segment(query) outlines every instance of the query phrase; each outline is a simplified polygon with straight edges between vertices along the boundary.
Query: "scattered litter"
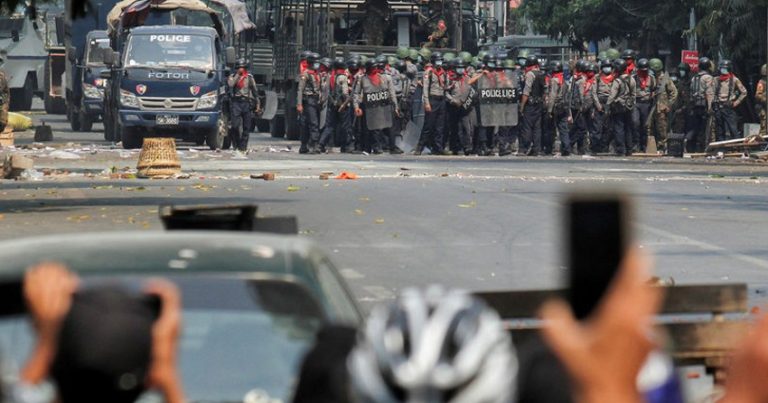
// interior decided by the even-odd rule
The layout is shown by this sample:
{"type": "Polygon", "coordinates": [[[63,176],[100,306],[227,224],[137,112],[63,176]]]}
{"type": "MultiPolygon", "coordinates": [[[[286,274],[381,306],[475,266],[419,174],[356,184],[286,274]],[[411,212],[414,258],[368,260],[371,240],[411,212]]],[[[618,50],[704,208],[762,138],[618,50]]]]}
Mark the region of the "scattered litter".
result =
{"type": "Polygon", "coordinates": [[[322,173],[319,175],[319,179],[322,180],[327,180],[329,179],[329,175],[324,173],[322,173]]]}
{"type": "Polygon", "coordinates": [[[336,178],[336,179],[347,180],[353,180],[358,179],[358,176],[356,174],[344,171],[342,171],[336,178]]]}
{"type": "Polygon", "coordinates": [[[275,175],[274,173],[266,172],[268,173],[264,173],[257,175],[254,174],[249,176],[252,179],[262,179],[266,181],[271,181],[275,180],[275,175]]]}
{"type": "Polygon", "coordinates": [[[41,172],[35,169],[26,169],[28,170],[24,170],[19,174],[18,179],[23,180],[39,181],[43,180],[43,179],[45,175],[41,172]]]}
{"type": "Polygon", "coordinates": [[[450,175],[447,173],[443,173],[442,172],[441,177],[447,177],[450,175]]]}
{"type": "Polygon", "coordinates": [[[285,189],[290,192],[295,192],[300,190],[302,189],[298,186],[292,185],[289,186],[285,189]]]}
{"type": "Polygon", "coordinates": [[[374,220],[374,223],[377,224],[384,224],[384,222],[385,222],[383,218],[378,218],[374,220]]]}
{"type": "Polygon", "coordinates": [[[365,214],[363,210],[359,209],[355,209],[354,212],[355,215],[361,216],[365,214]]]}
{"type": "Polygon", "coordinates": [[[52,151],[48,156],[48,157],[57,159],[72,160],[78,160],[82,158],[82,157],[75,153],[61,150],[55,150],[57,151],[52,151]]]}
{"type": "Polygon", "coordinates": [[[477,205],[476,201],[471,201],[471,202],[464,204],[459,204],[458,207],[465,208],[475,208],[477,205]]]}

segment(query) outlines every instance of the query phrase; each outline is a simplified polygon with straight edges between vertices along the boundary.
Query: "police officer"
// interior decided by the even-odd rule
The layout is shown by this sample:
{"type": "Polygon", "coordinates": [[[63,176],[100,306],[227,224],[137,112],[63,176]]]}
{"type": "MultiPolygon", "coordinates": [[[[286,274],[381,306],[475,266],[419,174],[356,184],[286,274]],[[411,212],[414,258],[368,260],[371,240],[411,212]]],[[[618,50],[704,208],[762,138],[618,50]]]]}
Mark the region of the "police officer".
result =
{"type": "Polygon", "coordinates": [[[399,116],[395,91],[390,77],[383,73],[385,65],[380,59],[376,61],[372,60],[366,61],[366,70],[365,75],[361,76],[357,85],[353,100],[356,117],[363,118],[366,128],[365,132],[368,139],[365,143],[370,145],[370,150],[375,154],[382,154],[385,147],[391,150],[394,146],[391,131],[393,113],[399,116]]]}
{"type": "MultiPolygon", "coordinates": [[[[686,134],[689,130],[692,120],[689,116],[692,112],[690,101],[691,99],[690,93],[691,87],[691,67],[686,63],[682,62],[677,66],[676,76],[672,77],[678,90],[677,104],[673,105],[672,122],[671,126],[674,133],[681,133],[686,134]]],[[[686,144],[688,153],[692,151],[693,144],[686,144]]]]}
{"type": "Polygon", "coordinates": [[[319,139],[320,110],[321,104],[322,80],[319,72],[320,66],[318,53],[312,53],[307,59],[307,69],[301,74],[299,78],[297,98],[297,110],[302,116],[304,127],[302,131],[301,142],[299,153],[304,154],[309,153],[316,154],[320,152],[318,147],[319,139]]]}
{"type": "MultiPolygon", "coordinates": [[[[564,77],[563,66],[560,61],[552,61],[549,68],[550,74],[549,79],[548,94],[546,98],[546,105],[547,113],[554,129],[556,129],[560,139],[560,152],[563,157],[571,154],[571,141],[569,135],[569,122],[572,118],[566,102],[568,87],[564,77]]],[[[547,143],[551,142],[554,137],[542,142],[547,143]]],[[[548,137],[553,134],[549,133],[548,137]]]]}
{"type": "Polygon", "coordinates": [[[545,94],[545,78],[544,73],[540,70],[538,58],[534,55],[529,55],[526,61],[525,74],[525,82],[520,107],[522,111],[523,121],[522,135],[524,139],[524,147],[527,148],[526,155],[531,156],[538,156],[541,151],[541,145],[543,106],[545,94]]]}
{"type": "Polygon", "coordinates": [[[632,117],[633,127],[633,136],[634,150],[639,150],[645,153],[647,141],[645,141],[649,132],[650,118],[653,107],[653,103],[655,99],[656,81],[655,77],[650,74],[650,65],[648,59],[642,58],[638,60],[636,67],[636,73],[634,77],[636,86],[636,99],[635,106],[632,117]]]}
{"type": "Polygon", "coordinates": [[[328,152],[331,141],[341,147],[346,147],[346,134],[349,130],[347,126],[349,119],[347,119],[348,111],[351,103],[350,94],[349,78],[346,68],[347,64],[343,58],[339,57],[333,61],[332,68],[328,75],[327,82],[328,99],[325,126],[320,136],[319,145],[321,152],[328,152]]]}
{"type": "Polygon", "coordinates": [[[582,104],[582,113],[585,123],[586,130],[588,134],[587,138],[579,145],[580,151],[586,154],[591,154],[594,145],[599,143],[596,115],[596,107],[593,94],[597,81],[597,75],[599,72],[599,68],[596,63],[587,62],[585,66],[582,94],[583,99],[582,104]]]}
{"type": "Polygon", "coordinates": [[[627,73],[631,75],[635,73],[636,66],[635,65],[636,57],[637,55],[635,51],[631,49],[626,49],[622,52],[621,57],[625,62],[627,66],[627,73]]]}
{"type": "Polygon", "coordinates": [[[425,147],[429,147],[433,154],[442,155],[446,155],[444,138],[446,118],[445,97],[445,90],[447,83],[447,79],[443,65],[443,58],[441,52],[435,52],[431,54],[431,63],[426,66],[424,72],[422,102],[424,106],[425,114],[425,119],[423,129],[416,149],[414,153],[419,156],[425,147]]]}
{"type": "Polygon", "coordinates": [[[743,102],[747,95],[746,89],[740,80],[732,73],[732,62],[729,60],[723,60],[718,64],[719,76],[714,81],[714,100],[713,107],[715,111],[715,117],[717,124],[717,141],[721,141],[739,137],[738,124],[738,119],[735,109],[743,102]]]}
{"type": "Polygon", "coordinates": [[[232,74],[228,79],[228,84],[231,96],[230,109],[230,115],[234,138],[232,139],[233,147],[240,151],[246,151],[254,112],[260,113],[260,105],[257,87],[255,80],[247,71],[247,64],[245,59],[239,59],[236,63],[237,72],[232,74]]]}
{"type": "Polygon", "coordinates": [[[611,92],[605,106],[611,115],[611,122],[613,126],[614,137],[614,146],[616,154],[630,156],[632,153],[632,136],[631,132],[632,122],[632,113],[634,109],[635,97],[635,88],[636,82],[628,72],[627,63],[622,59],[618,59],[613,63],[614,77],[611,87],[611,92]]]}
{"type": "Polygon", "coordinates": [[[587,96],[584,92],[586,84],[586,71],[587,63],[583,60],[578,60],[575,65],[575,71],[571,81],[567,96],[567,103],[569,110],[569,120],[573,125],[570,138],[571,143],[571,147],[576,146],[578,154],[584,154],[587,141],[587,120],[585,114],[585,103],[587,96]]]}
{"type": "Polygon", "coordinates": [[[677,101],[678,95],[677,87],[664,70],[663,62],[659,59],[655,58],[649,61],[650,68],[654,73],[656,81],[655,100],[655,109],[653,117],[655,135],[657,143],[663,149],[666,145],[667,136],[669,128],[669,121],[668,117],[677,101]]]}
{"type": "Polygon", "coordinates": [[[450,106],[451,113],[449,118],[451,125],[455,125],[457,141],[460,148],[464,155],[470,155],[473,150],[473,138],[476,121],[476,115],[474,108],[475,89],[469,82],[469,78],[466,69],[466,63],[461,58],[455,58],[451,64],[451,83],[446,92],[446,99],[450,106]]]}
{"type": "Polygon", "coordinates": [[[357,87],[362,76],[361,62],[359,57],[352,57],[347,60],[347,66],[350,96],[348,105],[344,107],[345,117],[347,121],[346,125],[347,129],[346,136],[341,147],[341,152],[346,153],[357,154],[362,153],[361,130],[361,120],[355,116],[355,112],[352,106],[353,100],[353,94],[357,91],[357,87]]]}
{"type": "Polygon", "coordinates": [[[613,73],[613,65],[610,59],[603,59],[600,63],[600,74],[595,83],[592,93],[593,102],[595,110],[595,133],[592,137],[591,152],[607,152],[613,137],[612,125],[609,119],[610,112],[607,104],[610,97],[612,87],[615,76],[613,73]]]}
{"type": "Polygon", "coordinates": [[[757,85],[755,93],[755,100],[759,111],[760,127],[760,136],[766,136],[766,103],[767,99],[766,94],[766,78],[768,75],[768,66],[765,64],[761,66],[760,73],[761,77],[757,85]]]}
{"type": "MultiPolygon", "coordinates": [[[[10,92],[6,75],[4,71],[0,69],[0,132],[4,131],[8,123],[8,114],[10,102],[10,92]]],[[[0,57],[0,63],[3,61],[0,57]]]]}
{"type": "Polygon", "coordinates": [[[689,151],[703,151],[708,143],[709,137],[708,129],[710,128],[707,121],[711,122],[712,106],[714,95],[714,85],[713,78],[709,72],[711,65],[710,59],[702,56],[699,60],[699,70],[692,78],[690,84],[690,97],[689,104],[691,108],[690,119],[686,139],[689,146],[689,151]]]}

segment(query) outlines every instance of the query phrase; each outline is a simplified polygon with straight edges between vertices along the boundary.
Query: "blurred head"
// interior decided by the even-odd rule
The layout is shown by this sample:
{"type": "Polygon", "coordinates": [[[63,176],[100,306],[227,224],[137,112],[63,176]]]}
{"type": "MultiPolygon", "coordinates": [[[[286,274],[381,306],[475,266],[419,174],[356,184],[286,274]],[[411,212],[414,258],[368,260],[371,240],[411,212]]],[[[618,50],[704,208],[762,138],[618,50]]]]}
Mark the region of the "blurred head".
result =
{"type": "Polygon", "coordinates": [[[722,75],[726,75],[732,73],[732,70],[733,66],[731,61],[729,60],[721,60],[718,66],[719,72],[722,75]]]}
{"type": "Polygon", "coordinates": [[[431,62],[435,67],[440,68],[443,66],[444,61],[443,56],[441,52],[433,52],[431,55],[431,62]]]}
{"type": "Polygon", "coordinates": [[[707,57],[702,57],[700,58],[699,59],[699,71],[709,71],[711,67],[711,60],[707,57]]]}
{"type": "Polygon", "coordinates": [[[64,321],[59,335],[58,348],[51,373],[63,403],[95,401],[122,403],[134,402],[145,389],[145,381],[151,359],[152,327],[159,311],[148,301],[117,287],[106,287],[83,290],[75,294],[71,308],[64,321]]]}
{"type": "Polygon", "coordinates": [[[320,55],[316,53],[312,52],[307,58],[307,67],[311,69],[317,71],[320,69],[320,55]]]}
{"type": "Polygon", "coordinates": [[[613,65],[614,74],[618,76],[626,73],[627,68],[627,64],[625,60],[621,59],[618,59],[614,60],[613,65]]]}
{"type": "Polygon", "coordinates": [[[442,20],[439,20],[437,24],[437,28],[441,31],[445,31],[447,29],[445,21],[441,19],[442,20]]]}
{"type": "Polygon", "coordinates": [[[613,73],[613,65],[610,59],[605,59],[603,60],[602,60],[600,65],[601,73],[605,75],[609,75],[613,73]]]}
{"type": "Polygon", "coordinates": [[[509,335],[505,330],[497,313],[466,292],[447,290],[434,286],[424,290],[406,289],[393,304],[376,306],[371,313],[348,360],[353,402],[386,402],[437,401],[448,403],[455,402],[508,402],[514,394],[514,388],[518,367],[518,361],[509,335]],[[438,400],[424,400],[425,395],[438,400]]]}
{"type": "Polygon", "coordinates": [[[678,65],[678,77],[683,78],[687,77],[690,73],[691,72],[691,68],[689,64],[682,62],[678,65]]]}

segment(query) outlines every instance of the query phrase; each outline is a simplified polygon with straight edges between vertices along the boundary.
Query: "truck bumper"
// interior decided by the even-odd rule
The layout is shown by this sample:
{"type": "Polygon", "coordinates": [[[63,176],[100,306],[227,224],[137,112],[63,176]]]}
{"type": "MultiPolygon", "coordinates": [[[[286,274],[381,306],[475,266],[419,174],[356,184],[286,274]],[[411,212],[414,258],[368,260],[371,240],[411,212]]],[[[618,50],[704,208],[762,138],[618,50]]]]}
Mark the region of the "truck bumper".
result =
{"type": "Polygon", "coordinates": [[[87,114],[92,116],[99,115],[103,115],[103,100],[99,99],[85,99],[83,102],[84,110],[87,114]]]}
{"type": "Polygon", "coordinates": [[[155,111],[133,110],[119,110],[120,124],[125,127],[138,127],[151,129],[176,130],[194,129],[201,130],[216,130],[220,111],[208,111],[204,112],[192,111],[155,111]],[[156,120],[158,115],[171,115],[178,116],[179,120],[177,125],[157,125],[156,120]]]}

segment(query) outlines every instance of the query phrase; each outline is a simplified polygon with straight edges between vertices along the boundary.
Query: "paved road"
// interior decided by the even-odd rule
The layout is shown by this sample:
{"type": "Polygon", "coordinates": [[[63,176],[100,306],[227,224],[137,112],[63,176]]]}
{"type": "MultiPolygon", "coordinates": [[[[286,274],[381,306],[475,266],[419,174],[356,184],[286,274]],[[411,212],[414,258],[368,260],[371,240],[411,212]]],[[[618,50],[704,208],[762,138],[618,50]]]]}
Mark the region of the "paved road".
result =
{"type": "MultiPolygon", "coordinates": [[[[573,189],[609,186],[622,188],[636,195],[637,211],[635,225],[638,242],[656,253],[658,274],[680,283],[747,282],[754,285],[768,282],[768,250],[764,247],[768,234],[768,166],[741,161],[551,158],[410,157],[329,155],[305,156],[281,151],[292,144],[256,134],[250,145],[257,151],[241,158],[229,152],[216,153],[182,144],[179,148],[183,170],[191,175],[190,179],[164,180],[110,179],[101,173],[104,169],[134,167],[139,153],[114,149],[100,140],[101,133],[71,133],[61,117],[35,115],[54,126],[56,141],[47,149],[21,150],[34,158],[37,169],[49,168],[53,174],[38,181],[0,181],[0,239],[43,234],[106,230],[158,231],[157,206],[162,203],[192,204],[222,202],[258,203],[262,215],[297,214],[302,235],[316,240],[341,268],[360,301],[371,302],[388,299],[405,286],[437,282],[474,289],[524,289],[556,286],[563,275],[560,206],[563,195],[573,189]],[[360,175],[358,180],[319,180],[320,173],[346,171],[360,175]],[[276,172],[277,181],[250,180],[252,173],[276,172]],[[51,157],[54,151],[67,151],[79,158],[71,160],[51,157]]],[[[18,144],[31,144],[30,134],[22,134],[18,144]]]]}

